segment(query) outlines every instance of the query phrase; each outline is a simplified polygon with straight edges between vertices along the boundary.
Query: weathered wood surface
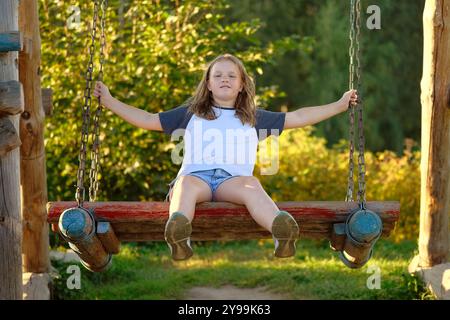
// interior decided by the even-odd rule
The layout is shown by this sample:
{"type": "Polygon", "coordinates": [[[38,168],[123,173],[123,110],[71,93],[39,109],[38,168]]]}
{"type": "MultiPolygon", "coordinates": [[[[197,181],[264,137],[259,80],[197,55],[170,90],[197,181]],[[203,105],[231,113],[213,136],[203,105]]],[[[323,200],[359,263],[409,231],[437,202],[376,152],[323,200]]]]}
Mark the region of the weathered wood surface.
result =
{"type": "MultiPolygon", "coordinates": [[[[164,227],[168,217],[169,202],[97,202],[93,203],[85,202],[86,208],[94,208],[96,216],[99,221],[109,221],[118,239],[122,241],[164,241],[164,227]]],[[[227,240],[271,238],[271,234],[258,225],[252,218],[245,207],[226,202],[204,202],[196,206],[196,213],[193,222],[192,240],[227,240]]],[[[345,222],[350,211],[358,207],[356,203],[335,201],[325,202],[277,202],[278,207],[291,213],[299,224],[301,238],[331,239],[331,231],[334,223],[345,222]]],[[[394,201],[368,202],[367,208],[379,214],[383,222],[383,236],[388,236],[392,231],[399,217],[400,207],[399,203],[394,201]]],[[[59,216],[65,209],[76,206],[76,202],[51,202],[47,205],[48,217],[48,222],[52,224],[52,230],[57,231],[59,216]]]]}
{"type": "Polygon", "coordinates": [[[107,268],[111,261],[111,257],[105,250],[97,236],[94,236],[88,240],[80,242],[75,243],[69,242],[69,247],[77,253],[85,267],[94,272],[98,272],[103,271],[107,268]]]}
{"type": "MultiPolygon", "coordinates": [[[[13,299],[22,300],[22,259],[21,255],[22,239],[22,231],[20,205],[20,157],[19,148],[15,149],[0,157],[0,299],[11,300],[13,299]]],[[[2,0],[0,3],[0,33],[18,29],[18,0],[2,0]]],[[[16,61],[18,57],[17,51],[16,52],[0,53],[0,81],[18,81],[18,70],[16,61]]],[[[19,115],[5,117],[14,125],[16,132],[19,130],[19,115]]]]}
{"type": "Polygon", "coordinates": [[[25,38],[31,40],[27,52],[23,51],[19,53],[19,77],[24,89],[25,109],[21,116],[20,125],[20,135],[22,142],[21,149],[22,218],[23,222],[23,261],[24,271],[36,273],[49,272],[49,248],[48,225],[46,221],[47,185],[44,139],[44,123],[45,115],[43,111],[39,70],[41,61],[38,7],[37,0],[21,0],[19,7],[19,27],[25,38]]]}
{"type": "Polygon", "coordinates": [[[5,118],[0,118],[0,157],[3,157],[11,151],[17,148],[21,145],[21,141],[18,133],[12,121],[7,117],[3,117],[5,118]]]}
{"type": "Polygon", "coordinates": [[[450,58],[450,3],[446,0],[427,0],[423,15],[424,37],[423,72],[421,84],[422,120],[421,148],[422,152],[421,163],[421,192],[419,248],[420,263],[421,267],[428,267],[447,262],[449,251],[449,222],[448,217],[450,210],[450,58]]]}
{"type": "Polygon", "coordinates": [[[5,32],[0,32],[0,52],[3,52],[18,51],[22,50],[23,44],[22,36],[19,31],[3,31],[5,32]]]}
{"type": "Polygon", "coordinates": [[[15,115],[23,112],[24,108],[24,96],[22,84],[18,81],[10,80],[12,81],[0,81],[0,116],[11,115],[15,115]]]}
{"type": "Polygon", "coordinates": [[[103,222],[103,221],[97,223],[97,228],[96,232],[97,236],[101,242],[106,251],[107,252],[113,254],[118,254],[120,250],[120,242],[115,234],[114,230],[112,228],[111,224],[108,222],[103,222]]]}
{"type": "Polygon", "coordinates": [[[61,234],[66,238],[69,243],[69,245],[79,256],[83,264],[92,271],[101,271],[107,268],[111,261],[111,255],[107,253],[102,243],[96,235],[96,224],[90,213],[85,210],[72,210],[63,215],[61,221],[59,221],[59,226],[61,230],[61,234]]]}

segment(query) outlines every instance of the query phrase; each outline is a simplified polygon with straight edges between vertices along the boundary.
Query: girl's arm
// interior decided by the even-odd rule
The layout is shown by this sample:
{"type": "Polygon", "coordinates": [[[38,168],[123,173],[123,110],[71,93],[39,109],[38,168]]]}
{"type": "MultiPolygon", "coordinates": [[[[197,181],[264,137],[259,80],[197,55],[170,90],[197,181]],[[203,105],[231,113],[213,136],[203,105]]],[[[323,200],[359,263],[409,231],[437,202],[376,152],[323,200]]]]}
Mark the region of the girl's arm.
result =
{"type": "Polygon", "coordinates": [[[115,98],[109,93],[109,89],[101,82],[97,81],[94,90],[93,95],[96,97],[101,97],[101,102],[104,107],[107,108],[119,116],[126,121],[135,126],[141,128],[149,130],[162,131],[162,129],[158,114],[152,114],[146,111],[126,104],[120,101],[115,98]]]}
{"type": "Polygon", "coordinates": [[[291,112],[287,112],[286,115],[284,129],[291,129],[303,127],[310,125],[313,125],[329,118],[343,112],[347,110],[350,102],[355,106],[357,99],[357,94],[356,90],[352,90],[345,92],[341,99],[335,102],[325,105],[320,106],[308,107],[301,108],[291,112]]]}

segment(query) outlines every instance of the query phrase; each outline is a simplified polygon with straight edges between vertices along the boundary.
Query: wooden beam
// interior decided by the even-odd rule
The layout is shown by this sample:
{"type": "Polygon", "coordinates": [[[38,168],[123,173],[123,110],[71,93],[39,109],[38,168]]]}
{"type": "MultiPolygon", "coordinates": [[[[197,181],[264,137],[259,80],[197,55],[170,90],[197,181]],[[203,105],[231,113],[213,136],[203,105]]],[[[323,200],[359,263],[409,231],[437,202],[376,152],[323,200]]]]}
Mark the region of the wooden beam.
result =
{"type": "Polygon", "coordinates": [[[421,84],[422,119],[421,150],[421,192],[419,248],[420,267],[430,267],[447,262],[449,251],[449,222],[448,217],[450,210],[450,109],[448,104],[450,84],[450,22],[449,1],[439,0],[427,0],[423,15],[424,37],[423,72],[421,84]]]}
{"type": "Polygon", "coordinates": [[[0,157],[4,156],[11,151],[19,147],[21,143],[19,136],[14,125],[9,118],[0,118],[0,157]]]}
{"type": "Polygon", "coordinates": [[[21,51],[23,47],[23,41],[21,33],[18,31],[8,31],[6,32],[0,32],[0,52],[2,52],[21,51]]]}
{"type": "Polygon", "coordinates": [[[42,104],[45,115],[46,116],[51,116],[53,113],[53,90],[49,88],[43,88],[41,92],[42,96],[42,104]]]}
{"type": "Polygon", "coordinates": [[[21,114],[24,110],[24,97],[22,85],[19,81],[0,81],[0,116],[11,115],[21,114]]]}
{"type": "MultiPolygon", "coordinates": [[[[90,203],[86,202],[86,208],[93,208],[99,221],[109,221],[118,239],[122,241],[164,241],[164,227],[168,217],[169,202],[100,202],[90,203]]],[[[245,207],[226,202],[204,202],[196,206],[196,213],[193,222],[192,240],[226,240],[271,238],[271,234],[258,225],[251,217],[245,207]]],[[[333,201],[329,202],[319,202],[277,202],[278,207],[291,213],[299,224],[301,238],[331,239],[332,229],[335,223],[345,222],[350,211],[358,206],[354,203],[333,201]]],[[[388,201],[386,202],[368,202],[367,207],[380,215],[383,222],[383,236],[388,236],[392,231],[399,216],[400,206],[398,202],[388,201]]],[[[76,206],[76,202],[50,202],[47,206],[48,222],[52,224],[52,230],[56,230],[60,214],[66,209],[76,206]]]]}
{"type": "MultiPolygon", "coordinates": [[[[20,205],[20,153],[18,148],[16,148],[1,157],[0,166],[0,300],[22,300],[23,296],[21,246],[22,248],[22,229],[20,205]]],[[[12,30],[18,30],[18,0],[2,0],[0,3],[0,34],[12,30]]],[[[19,78],[17,66],[18,52],[11,52],[7,54],[0,54],[0,81],[18,81],[19,78]]],[[[12,123],[17,133],[19,129],[19,115],[4,118],[12,123]]]]}
{"type": "Polygon", "coordinates": [[[43,110],[39,69],[41,61],[41,44],[39,28],[38,0],[21,0],[19,6],[19,27],[25,38],[30,39],[28,43],[27,52],[23,51],[19,52],[19,76],[24,88],[25,110],[22,114],[20,124],[20,136],[22,141],[21,150],[21,167],[23,238],[22,250],[23,254],[23,268],[25,272],[40,273],[50,272],[48,225],[46,221],[47,185],[44,138],[44,125],[45,115],[43,110]]]}

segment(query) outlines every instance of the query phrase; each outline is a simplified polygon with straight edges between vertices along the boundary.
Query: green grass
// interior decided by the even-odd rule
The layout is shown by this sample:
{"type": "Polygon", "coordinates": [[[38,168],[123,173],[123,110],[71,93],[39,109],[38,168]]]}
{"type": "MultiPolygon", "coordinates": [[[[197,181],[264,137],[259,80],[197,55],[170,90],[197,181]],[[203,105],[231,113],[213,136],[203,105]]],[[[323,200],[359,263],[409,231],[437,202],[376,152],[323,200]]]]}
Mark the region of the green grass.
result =
{"type": "Polygon", "coordinates": [[[385,240],[378,241],[372,259],[362,269],[348,269],[339,259],[336,253],[331,250],[327,241],[300,240],[297,245],[297,253],[294,258],[278,259],[273,256],[273,244],[271,240],[255,241],[213,242],[206,243],[193,242],[195,254],[189,261],[175,262],[171,260],[166,243],[151,243],[143,244],[131,243],[122,245],[121,253],[114,256],[112,268],[102,273],[92,273],[81,267],[81,290],[69,290],[66,286],[66,280],[70,275],[66,273],[67,265],[52,263],[60,271],[60,277],[55,280],[55,298],[60,299],[183,299],[184,292],[191,287],[201,286],[218,287],[228,284],[244,288],[248,288],[264,286],[273,292],[282,294],[293,299],[432,299],[432,295],[425,290],[418,279],[408,274],[407,267],[412,258],[417,252],[416,242],[406,241],[398,244],[385,240]],[[373,274],[367,272],[370,265],[379,266],[381,273],[381,288],[369,290],[366,285],[368,278],[373,274]]]}

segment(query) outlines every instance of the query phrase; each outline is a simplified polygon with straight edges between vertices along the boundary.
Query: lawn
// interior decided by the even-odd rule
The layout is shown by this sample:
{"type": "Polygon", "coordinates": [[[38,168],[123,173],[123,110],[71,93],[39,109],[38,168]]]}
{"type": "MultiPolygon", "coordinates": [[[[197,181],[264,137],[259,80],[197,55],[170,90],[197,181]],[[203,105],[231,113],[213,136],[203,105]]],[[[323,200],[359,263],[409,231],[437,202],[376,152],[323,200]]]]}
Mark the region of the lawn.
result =
{"type": "Polygon", "coordinates": [[[374,255],[367,265],[359,269],[349,269],[339,259],[336,253],[331,250],[327,241],[300,240],[297,244],[297,252],[294,258],[280,259],[273,257],[273,244],[271,240],[222,242],[193,242],[194,256],[187,261],[175,262],[171,260],[166,243],[123,243],[120,254],[114,256],[111,268],[102,273],[92,273],[81,267],[81,289],[67,289],[66,282],[70,275],[66,271],[68,265],[52,262],[61,275],[55,281],[54,298],[59,299],[183,299],[185,291],[190,288],[199,286],[218,287],[225,285],[232,285],[243,288],[265,287],[275,293],[279,293],[292,299],[407,299],[433,299],[432,295],[425,290],[418,279],[408,274],[407,267],[412,258],[417,252],[417,245],[415,241],[407,241],[396,243],[383,239],[376,243],[374,255]],[[369,289],[367,285],[368,281],[373,274],[372,270],[378,270],[380,277],[380,288],[369,289]]]}

